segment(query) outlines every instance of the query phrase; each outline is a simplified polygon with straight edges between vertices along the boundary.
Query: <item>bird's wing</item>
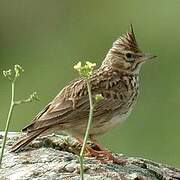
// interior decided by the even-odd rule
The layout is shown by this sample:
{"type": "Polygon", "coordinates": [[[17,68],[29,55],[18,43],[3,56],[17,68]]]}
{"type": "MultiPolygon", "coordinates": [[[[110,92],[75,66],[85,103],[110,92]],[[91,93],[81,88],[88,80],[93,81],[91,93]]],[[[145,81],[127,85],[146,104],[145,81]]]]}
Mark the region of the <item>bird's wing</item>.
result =
{"type": "MultiPolygon", "coordinates": [[[[84,123],[85,119],[87,121],[89,114],[89,100],[86,83],[84,79],[78,79],[65,87],[55,98],[35,119],[30,125],[25,128],[29,132],[40,129],[46,127],[51,127],[58,124],[64,129],[79,125],[79,123],[84,123]]],[[[105,72],[102,72],[98,74],[96,72],[96,76],[92,77],[90,81],[92,94],[94,96],[97,94],[103,94],[104,99],[97,103],[95,107],[94,114],[94,118],[102,117],[104,114],[113,112],[117,108],[123,104],[123,100],[122,96],[125,96],[127,92],[127,88],[119,77],[120,76],[109,74],[110,73],[101,74],[105,72]],[[117,94],[115,93],[121,91],[122,95],[117,94]]]]}

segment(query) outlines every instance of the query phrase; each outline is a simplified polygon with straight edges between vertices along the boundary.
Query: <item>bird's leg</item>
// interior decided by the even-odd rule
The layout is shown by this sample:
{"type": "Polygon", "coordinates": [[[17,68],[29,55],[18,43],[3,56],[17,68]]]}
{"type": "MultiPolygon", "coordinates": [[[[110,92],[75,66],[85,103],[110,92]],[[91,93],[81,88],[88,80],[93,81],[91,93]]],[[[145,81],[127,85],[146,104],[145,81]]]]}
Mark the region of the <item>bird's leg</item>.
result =
{"type": "MultiPolygon", "coordinates": [[[[76,138],[80,145],[83,145],[83,141],[80,137],[76,137],[76,138]]],[[[88,146],[86,143],[85,150],[87,154],[84,155],[87,155],[88,153],[87,146],[88,146]]]]}
{"type": "Polygon", "coordinates": [[[96,157],[96,158],[101,160],[102,162],[107,163],[110,161],[111,161],[116,164],[124,165],[126,162],[126,160],[124,160],[114,157],[111,152],[107,151],[108,150],[103,150],[99,144],[95,144],[96,145],[95,148],[97,148],[95,149],[90,146],[89,145],[86,147],[89,154],[88,155],[88,156],[92,156],[96,157]],[[107,159],[102,159],[102,158],[106,158],[107,159]],[[95,150],[97,149],[98,146],[98,150],[95,150]]]}
{"type": "Polygon", "coordinates": [[[112,153],[106,150],[104,150],[94,137],[95,136],[90,136],[90,140],[92,141],[95,146],[94,148],[88,149],[89,151],[92,155],[96,155],[96,157],[106,157],[108,161],[113,161],[113,163],[121,164],[123,163],[124,165],[124,161],[118,159],[113,156],[112,153]]]}
{"type": "Polygon", "coordinates": [[[104,150],[94,137],[94,135],[93,137],[91,134],[90,139],[92,143],[91,148],[92,146],[92,149],[99,151],[104,151],[104,150]]]}
{"type": "MultiPolygon", "coordinates": [[[[112,161],[114,163],[123,165],[121,164],[125,164],[125,161],[114,157],[109,151],[105,150],[102,148],[101,147],[94,138],[90,137],[90,140],[94,142],[92,143],[96,146],[94,148],[89,145],[86,145],[86,151],[87,153],[85,154],[86,156],[95,157],[106,163],[108,163],[108,161],[112,161]],[[101,158],[105,157],[107,160],[107,161],[101,158]]],[[[76,138],[80,144],[83,144],[83,140],[79,138],[76,138]]]]}
{"type": "MultiPolygon", "coordinates": [[[[98,144],[94,143],[93,144],[94,147],[90,147],[92,146],[88,144],[87,143],[85,149],[87,153],[84,155],[89,156],[99,156],[99,152],[103,152],[104,151],[98,144]]],[[[82,145],[83,144],[83,140],[81,138],[77,137],[76,138],[80,145],[81,144],[82,145]]]]}

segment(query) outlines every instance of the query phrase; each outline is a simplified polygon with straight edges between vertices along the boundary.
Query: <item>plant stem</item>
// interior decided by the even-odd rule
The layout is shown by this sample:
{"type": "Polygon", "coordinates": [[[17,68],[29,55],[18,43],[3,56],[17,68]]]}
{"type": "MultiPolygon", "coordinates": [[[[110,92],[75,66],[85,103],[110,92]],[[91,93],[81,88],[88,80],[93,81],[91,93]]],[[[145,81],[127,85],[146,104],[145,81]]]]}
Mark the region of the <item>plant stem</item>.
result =
{"type": "Polygon", "coordinates": [[[11,90],[11,102],[9,111],[6,124],[4,137],[3,140],[1,149],[0,160],[0,167],[1,169],[3,155],[4,153],[5,145],[7,137],[9,126],[12,115],[13,109],[15,104],[14,103],[15,88],[14,87],[14,81],[12,81],[11,90]]]}
{"type": "Polygon", "coordinates": [[[93,103],[91,89],[90,83],[88,79],[86,79],[87,89],[88,89],[89,101],[90,106],[89,117],[87,126],[84,138],[83,143],[80,154],[79,158],[80,162],[80,179],[83,180],[84,180],[84,176],[83,157],[84,152],[88,137],[90,128],[91,126],[92,121],[93,117],[93,108],[94,110],[93,103]]]}

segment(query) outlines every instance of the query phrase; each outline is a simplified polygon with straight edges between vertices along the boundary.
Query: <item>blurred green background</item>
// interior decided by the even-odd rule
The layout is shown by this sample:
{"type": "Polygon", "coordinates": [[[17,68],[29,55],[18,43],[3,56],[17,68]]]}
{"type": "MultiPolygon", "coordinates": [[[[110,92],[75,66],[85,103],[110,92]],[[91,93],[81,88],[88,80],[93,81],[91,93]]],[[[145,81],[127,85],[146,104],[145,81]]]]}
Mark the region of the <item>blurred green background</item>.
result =
{"type": "MultiPolygon", "coordinates": [[[[24,67],[25,72],[16,85],[16,99],[28,97],[31,92],[37,91],[40,96],[40,102],[23,105],[16,107],[10,129],[12,131],[18,131],[30,121],[36,113],[48,103],[59,91],[67,82],[77,77],[77,73],[73,69],[73,65],[79,61],[83,61],[87,60],[95,62],[99,65],[115,39],[129,28],[129,23],[133,23],[138,42],[140,46],[144,51],[153,53],[159,57],[155,60],[148,63],[143,66],[140,77],[141,83],[141,93],[136,107],[128,120],[123,125],[119,126],[98,139],[106,147],[116,152],[124,153],[131,156],[139,156],[180,167],[180,56],[179,52],[180,42],[180,4],[179,0],[167,1],[169,0],[154,0],[148,1],[140,0],[132,1],[118,0],[90,1],[40,0],[36,1],[26,0],[16,0],[12,1],[4,0],[0,0],[0,71],[13,67],[13,65],[18,63],[24,67]]],[[[8,109],[10,101],[10,83],[0,74],[0,130],[4,129],[8,109]]]]}

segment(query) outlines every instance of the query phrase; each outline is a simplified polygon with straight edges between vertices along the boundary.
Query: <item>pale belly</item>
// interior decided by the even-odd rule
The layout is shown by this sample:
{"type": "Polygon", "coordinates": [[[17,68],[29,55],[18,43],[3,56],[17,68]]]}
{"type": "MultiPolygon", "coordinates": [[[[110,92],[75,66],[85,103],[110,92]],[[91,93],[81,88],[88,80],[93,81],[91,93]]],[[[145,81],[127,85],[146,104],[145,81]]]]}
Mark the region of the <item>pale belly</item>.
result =
{"type": "Polygon", "coordinates": [[[119,113],[120,114],[115,114],[110,120],[106,120],[108,121],[101,124],[96,127],[97,126],[93,126],[93,128],[91,128],[90,133],[92,135],[98,135],[106,133],[107,131],[115,127],[119,124],[120,124],[126,120],[130,114],[133,108],[131,108],[127,113],[123,114],[119,113]]]}

